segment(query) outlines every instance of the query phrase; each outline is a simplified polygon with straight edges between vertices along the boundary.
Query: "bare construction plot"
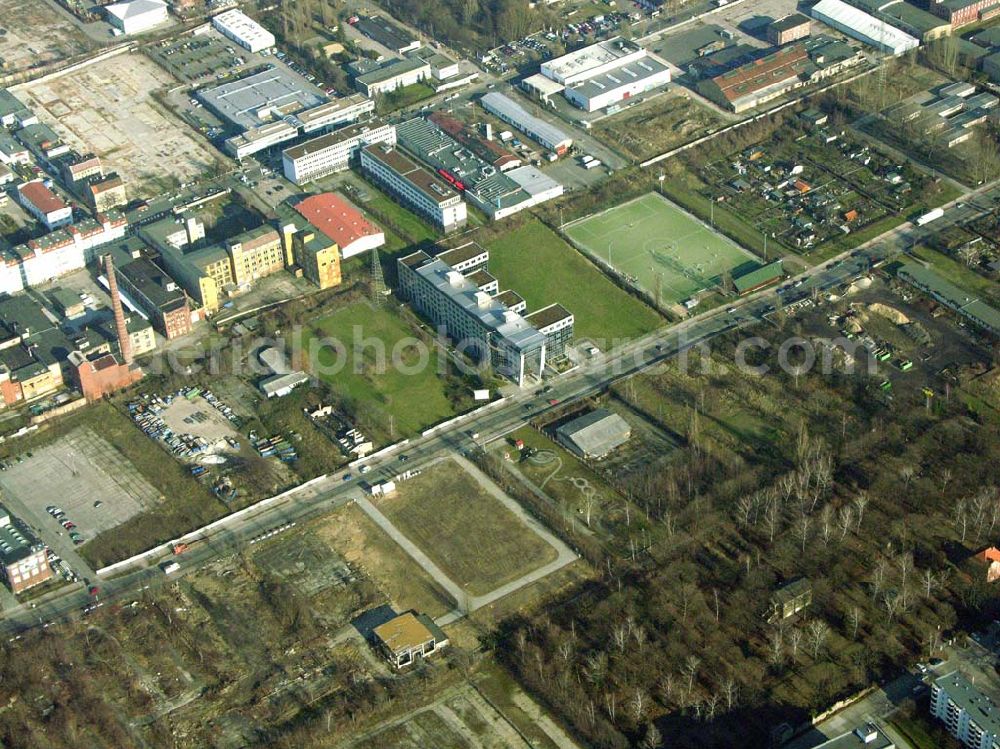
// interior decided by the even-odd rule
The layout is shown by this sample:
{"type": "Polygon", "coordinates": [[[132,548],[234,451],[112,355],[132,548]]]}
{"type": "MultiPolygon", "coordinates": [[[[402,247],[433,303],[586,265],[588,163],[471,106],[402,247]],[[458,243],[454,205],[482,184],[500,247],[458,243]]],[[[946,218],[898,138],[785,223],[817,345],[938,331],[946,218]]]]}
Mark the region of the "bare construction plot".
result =
{"type": "Polygon", "coordinates": [[[42,120],[51,126],[72,146],[82,153],[94,152],[103,160],[106,171],[115,170],[125,179],[131,195],[148,195],[172,189],[176,183],[189,181],[221,161],[221,157],[182,122],[164,109],[152,96],[152,92],[177,85],[171,76],[142,54],[132,53],[117,56],[53,79],[29,85],[15,92],[42,120]]]}
{"type": "Polygon", "coordinates": [[[89,51],[93,45],[65,12],[41,0],[26,2],[22,0],[0,0],[0,58],[0,72],[5,73],[17,72],[58,60],[62,60],[89,51]]]}
{"type": "Polygon", "coordinates": [[[84,537],[92,538],[98,533],[115,527],[158,501],[160,494],[120,452],[89,428],[80,427],[51,444],[36,450],[31,457],[0,474],[0,488],[18,504],[29,507],[35,517],[46,517],[45,508],[50,505],[59,505],[84,537]]]}

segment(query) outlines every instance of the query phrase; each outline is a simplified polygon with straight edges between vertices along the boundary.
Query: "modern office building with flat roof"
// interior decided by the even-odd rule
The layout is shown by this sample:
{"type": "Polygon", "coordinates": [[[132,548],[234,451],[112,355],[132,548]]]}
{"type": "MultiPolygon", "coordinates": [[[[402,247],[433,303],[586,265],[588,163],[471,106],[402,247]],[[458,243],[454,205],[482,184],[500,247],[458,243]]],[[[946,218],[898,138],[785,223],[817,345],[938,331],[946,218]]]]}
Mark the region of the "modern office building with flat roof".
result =
{"type": "Polygon", "coordinates": [[[351,161],[365,145],[382,144],[394,145],[396,141],[396,129],[394,125],[375,122],[357,124],[342,128],[286,149],[282,153],[283,171],[285,178],[296,184],[301,185],[329,174],[347,169],[351,161]]]}
{"type": "Polygon", "coordinates": [[[541,378],[546,359],[546,338],[519,314],[509,309],[444,262],[421,251],[398,260],[398,275],[401,296],[410,303],[414,310],[437,326],[465,354],[479,362],[489,361],[496,371],[521,386],[541,378]]]}
{"type": "Polygon", "coordinates": [[[361,166],[364,173],[393,195],[402,203],[446,232],[462,228],[467,222],[467,208],[460,195],[452,186],[419,165],[398,149],[388,144],[381,143],[367,146],[361,150],[361,166]]]}

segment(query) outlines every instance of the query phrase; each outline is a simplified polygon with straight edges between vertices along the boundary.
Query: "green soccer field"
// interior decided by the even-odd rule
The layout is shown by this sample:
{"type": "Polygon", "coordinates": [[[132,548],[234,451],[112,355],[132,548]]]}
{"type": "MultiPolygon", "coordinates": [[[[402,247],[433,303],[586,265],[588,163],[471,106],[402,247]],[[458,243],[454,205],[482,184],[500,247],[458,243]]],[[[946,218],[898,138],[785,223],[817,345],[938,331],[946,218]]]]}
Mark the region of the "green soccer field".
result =
{"type": "Polygon", "coordinates": [[[635,285],[654,296],[657,283],[660,287],[660,297],[664,303],[680,302],[703,290],[717,286],[725,273],[738,274],[738,268],[756,265],[756,257],[655,192],[648,193],[642,197],[571,223],[564,227],[564,233],[579,246],[630,279],[635,285]]]}

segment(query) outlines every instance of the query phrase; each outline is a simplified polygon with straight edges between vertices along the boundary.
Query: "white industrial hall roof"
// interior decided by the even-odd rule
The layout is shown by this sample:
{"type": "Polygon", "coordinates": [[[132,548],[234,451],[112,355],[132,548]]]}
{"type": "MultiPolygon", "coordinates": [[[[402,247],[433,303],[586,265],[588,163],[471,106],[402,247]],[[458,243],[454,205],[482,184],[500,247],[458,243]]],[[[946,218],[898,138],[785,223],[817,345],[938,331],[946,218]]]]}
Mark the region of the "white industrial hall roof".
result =
{"type": "Polygon", "coordinates": [[[918,39],[889,24],[867,13],[840,0],[821,0],[810,10],[813,17],[864,42],[881,49],[896,54],[918,47],[920,43],[918,39]]]}

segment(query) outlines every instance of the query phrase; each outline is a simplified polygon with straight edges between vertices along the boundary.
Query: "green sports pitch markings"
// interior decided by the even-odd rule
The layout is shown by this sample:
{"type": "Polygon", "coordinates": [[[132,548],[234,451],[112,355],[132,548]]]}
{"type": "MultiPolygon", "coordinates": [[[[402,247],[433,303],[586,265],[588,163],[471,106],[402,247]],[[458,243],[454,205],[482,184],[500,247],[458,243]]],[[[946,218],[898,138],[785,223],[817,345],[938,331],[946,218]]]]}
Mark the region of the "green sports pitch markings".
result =
{"type": "Polygon", "coordinates": [[[756,257],[657,193],[649,193],[641,197],[565,225],[562,230],[578,246],[614,269],[644,291],[653,295],[658,282],[663,303],[680,302],[703,290],[718,286],[723,275],[728,272],[735,276],[758,265],[756,257]]]}

